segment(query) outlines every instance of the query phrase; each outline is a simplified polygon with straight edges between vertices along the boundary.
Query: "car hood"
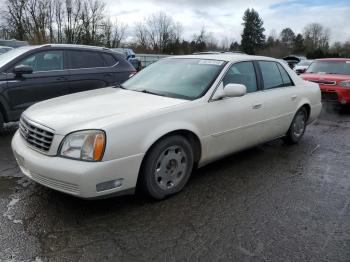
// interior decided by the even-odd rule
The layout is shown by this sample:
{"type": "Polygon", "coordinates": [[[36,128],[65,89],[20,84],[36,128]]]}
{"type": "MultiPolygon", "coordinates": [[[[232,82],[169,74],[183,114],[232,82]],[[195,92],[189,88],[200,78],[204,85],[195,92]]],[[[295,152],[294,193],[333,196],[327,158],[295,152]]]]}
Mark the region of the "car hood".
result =
{"type": "Polygon", "coordinates": [[[309,80],[324,81],[336,81],[337,83],[340,81],[346,80],[350,80],[350,75],[331,74],[327,74],[321,73],[318,74],[314,73],[306,73],[301,75],[301,77],[305,80],[309,80]]]}
{"type": "Polygon", "coordinates": [[[104,88],[60,97],[44,101],[36,104],[32,106],[23,113],[26,118],[56,131],[54,133],[63,135],[76,130],[89,129],[98,129],[117,121],[129,120],[134,117],[150,113],[150,112],[188,102],[188,100],[176,99],[138,92],[120,89],[121,88],[104,88]]]}

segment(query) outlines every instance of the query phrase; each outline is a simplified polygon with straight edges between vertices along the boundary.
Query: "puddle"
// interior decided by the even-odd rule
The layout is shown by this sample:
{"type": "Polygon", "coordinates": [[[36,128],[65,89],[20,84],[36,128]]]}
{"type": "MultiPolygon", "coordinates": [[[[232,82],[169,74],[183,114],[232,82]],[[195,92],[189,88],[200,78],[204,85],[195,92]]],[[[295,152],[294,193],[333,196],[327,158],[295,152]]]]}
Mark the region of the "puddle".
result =
{"type": "Polygon", "coordinates": [[[12,197],[10,201],[7,205],[7,210],[4,212],[3,217],[4,217],[16,224],[23,224],[23,221],[18,219],[14,219],[14,216],[13,209],[14,211],[16,204],[21,200],[17,197],[12,197]]]}

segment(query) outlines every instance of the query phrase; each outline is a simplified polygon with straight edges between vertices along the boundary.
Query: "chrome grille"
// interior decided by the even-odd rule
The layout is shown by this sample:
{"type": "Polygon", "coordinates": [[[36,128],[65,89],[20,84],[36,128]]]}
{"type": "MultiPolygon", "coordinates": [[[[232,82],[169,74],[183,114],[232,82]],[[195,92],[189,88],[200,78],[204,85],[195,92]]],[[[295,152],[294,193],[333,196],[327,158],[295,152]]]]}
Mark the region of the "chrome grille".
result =
{"type": "Polygon", "coordinates": [[[312,82],[325,85],[336,85],[336,81],[319,80],[310,80],[308,81],[312,82]]]}
{"type": "Polygon", "coordinates": [[[39,127],[35,124],[28,121],[23,117],[21,117],[19,125],[19,131],[21,135],[26,141],[30,146],[34,147],[34,148],[44,152],[48,152],[51,146],[51,145],[54,135],[53,133],[43,129],[39,127]]]}

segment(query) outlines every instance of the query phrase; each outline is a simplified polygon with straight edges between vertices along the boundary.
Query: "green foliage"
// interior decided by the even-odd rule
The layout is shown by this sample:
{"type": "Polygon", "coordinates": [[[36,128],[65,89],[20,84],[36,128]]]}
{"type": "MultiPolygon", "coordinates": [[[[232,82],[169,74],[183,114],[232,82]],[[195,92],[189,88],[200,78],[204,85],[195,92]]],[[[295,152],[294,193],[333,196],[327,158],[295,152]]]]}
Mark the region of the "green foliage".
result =
{"type": "Polygon", "coordinates": [[[280,38],[281,43],[287,47],[287,48],[292,50],[295,39],[295,35],[291,28],[286,28],[281,31],[280,38]]]}
{"type": "Polygon", "coordinates": [[[265,39],[264,31],[263,22],[258,13],[253,9],[247,9],[244,14],[243,18],[243,22],[242,24],[244,27],[242,35],[241,46],[242,46],[242,50],[248,54],[256,54],[258,50],[263,48],[264,47],[265,39]]]}
{"type": "Polygon", "coordinates": [[[305,51],[304,39],[302,35],[300,34],[299,34],[294,38],[293,49],[293,53],[298,54],[303,54],[305,51]]]}

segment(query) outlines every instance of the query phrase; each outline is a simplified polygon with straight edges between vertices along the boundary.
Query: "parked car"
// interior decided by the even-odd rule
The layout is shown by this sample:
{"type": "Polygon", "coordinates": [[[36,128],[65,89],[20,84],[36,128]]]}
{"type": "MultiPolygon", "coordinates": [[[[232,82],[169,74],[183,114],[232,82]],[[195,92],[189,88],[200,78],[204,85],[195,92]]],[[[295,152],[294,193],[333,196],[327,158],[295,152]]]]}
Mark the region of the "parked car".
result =
{"type": "Polygon", "coordinates": [[[9,47],[16,48],[24,46],[28,46],[30,44],[26,41],[21,41],[14,39],[9,40],[1,39],[0,40],[0,46],[4,46],[9,47]]]}
{"type": "Polygon", "coordinates": [[[4,122],[17,121],[23,111],[31,105],[37,102],[55,97],[83,91],[121,84],[135,73],[135,68],[120,55],[107,49],[102,48],[71,45],[43,45],[41,46],[31,46],[21,47],[10,51],[0,56],[0,128],[4,122]]]}
{"type": "Polygon", "coordinates": [[[126,59],[127,60],[132,64],[137,71],[140,71],[142,68],[141,62],[137,57],[136,59],[136,55],[132,49],[126,48],[113,48],[112,50],[119,53],[124,55],[126,59]]]}
{"type": "Polygon", "coordinates": [[[325,59],[317,59],[310,65],[305,74],[302,74],[301,77],[305,80],[317,83],[321,89],[322,97],[322,101],[328,103],[344,105],[346,104],[350,104],[350,58],[329,58],[325,59]]]}
{"type": "Polygon", "coordinates": [[[288,55],[290,56],[286,56],[282,58],[282,59],[286,61],[291,69],[295,69],[294,68],[300,61],[305,60],[306,60],[306,57],[302,56],[292,55],[288,55]]]}
{"type": "Polygon", "coordinates": [[[293,70],[299,75],[305,73],[305,72],[312,62],[314,60],[302,60],[297,64],[296,64],[293,70]]]}
{"type": "Polygon", "coordinates": [[[134,192],[137,185],[142,187],[146,193],[158,200],[178,192],[185,186],[194,167],[201,166],[232,153],[282,136],[288,143],[296,143],[302,138],[307,124],[315,120],[321,111],[321,95],[317,84],[304,81],[285,65],[273,58],[226,54],[219,55],[194,55],[165,58],[144,69],[118,88],[106,88],[58,98],[39,103],[26,110],[21,117],[20,126],[12,141],[12,147],[19,166],[24,174],[35,181],[53,189],[83,198],[93,198],[134,192]]]}
{"type": "Polygon", "coordinates": [[[246,55],[247,54],[241,51],[202,51],[204,52],[199,52],[191,53],[194,55],[198,55],[213,54],[242,54],[246,55]]]}
{"type": "Polygon", "coordinates": [[[1,55],[13,49],[12,47],[2,46],[0,46],[0,55],[1,55]]]}

